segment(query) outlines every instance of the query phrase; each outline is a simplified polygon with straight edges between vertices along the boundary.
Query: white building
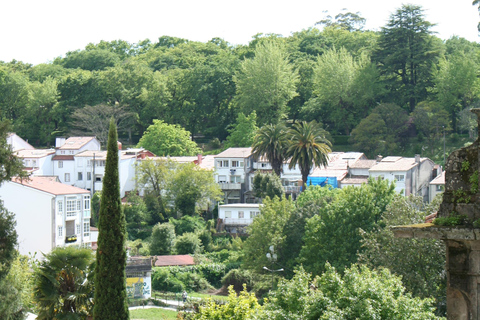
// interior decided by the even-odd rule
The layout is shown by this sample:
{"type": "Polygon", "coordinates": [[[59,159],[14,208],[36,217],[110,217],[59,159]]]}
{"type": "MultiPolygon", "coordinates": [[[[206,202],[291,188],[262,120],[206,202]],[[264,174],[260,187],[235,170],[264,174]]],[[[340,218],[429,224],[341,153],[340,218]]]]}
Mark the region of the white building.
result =
{"type": "Polygon", "coordinates": [[[57,176],[61,182],[73,186],[77,178],[76,176],[74,156],[79,153],[86,150],[95,151],[100,151],[101,145],[99,141],[94,137],[71,137],[67,139],[61,138],[57,138],[56,143],[56,155],[52,158],[53,166],[53,175],[57,176]]]}
{"type": "Polygon", "coordinates": [[[437,194],[440,194],[444,192],[445,188],[445,176],[444,172],[442,172],[430,182],[429,198],[429,202],[430,202],[435,198],[437,194]]]}
{"type": "Polygon", "coordinates": [[[33,175],[42,176],[49,176],[53,175],[53,166],[52,159],[55,155],[55,149],[23,149],[17,151],[14,153],[17,157],[22,159],[25,169],[33,175]]]}
{"type": "Polygon", "coordinates": [[[214,157],[215,161],[214,165],[216,174],[215,178],[225,195],[225,203],[240,203],[244,201],[244,196],[245,192],[251,191],[252,187],[250,181],[250,176],[253,172],[252,168],[253,160],[251,152],[251,148],[229,148],[214,157]]]}
{"type": "Polygon", "coordinates": [[[57,246],[75,245],[90,246],[90,193],[86,190],[66,185],[59,182],[56,177],[45,177],[33,176],[28,180],[15,180],[4,182],[0,188],[0,196],[6,209],[14,213],[17,222],[16,229],[18,236],[19,252],[26,255],[37,253],[37,257],[41,257],[41,253],[47,253],[57,246]]]}
{"type": "Polygon", "coordinates": [[[11,146],[12,151],[27,150],[32,150],[35,148],[23,139],[16,134],[14,133],[9,133],[7,137],[7,144],[11,146]]]}
{"type": "Polygon", "coordinates": [[[237,203],[233,204],[218,205],[218,216],[217,231],[225,231],[231,233],[246,233],[246,227],[252,223],[254,218],[255,217],[260,214],[260,207],[262,204],[237,203]]]}
{"type": "Polygon", "coordinates": [[[411,194],[423,197],[425,201],[428,201],[429,193],[429,185],[432,179],[434,165],[433,161],[427,158],[422,158],[418,155],[414,158],[393,157],[393,156],[384,158],[375,165],[369,169],[369,176],[376,179],[380,178],[396,182],[396,192],[407,196],[411,194]]]}

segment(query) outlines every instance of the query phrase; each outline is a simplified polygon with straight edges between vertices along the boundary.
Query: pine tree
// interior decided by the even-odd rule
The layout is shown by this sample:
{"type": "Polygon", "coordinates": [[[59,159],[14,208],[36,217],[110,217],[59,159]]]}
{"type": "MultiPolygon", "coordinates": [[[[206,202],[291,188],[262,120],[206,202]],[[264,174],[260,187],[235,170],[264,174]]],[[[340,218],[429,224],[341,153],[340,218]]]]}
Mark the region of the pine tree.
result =
{"type": "Polygon", "coordinates": [[[117,131],[113,118],[110,123],[107,147],[107,156],[98,225],[99,232],[97,253],[96,257],[97,261],[95,272],[94,319],[103,320],[113,319],[118,320],[129,319],[128,306],[126,300],[126,277],[125,273],[126,261],[125,240],[126,227],[125,218],[121,208],[120,192],[119,185],[117,131]]]}

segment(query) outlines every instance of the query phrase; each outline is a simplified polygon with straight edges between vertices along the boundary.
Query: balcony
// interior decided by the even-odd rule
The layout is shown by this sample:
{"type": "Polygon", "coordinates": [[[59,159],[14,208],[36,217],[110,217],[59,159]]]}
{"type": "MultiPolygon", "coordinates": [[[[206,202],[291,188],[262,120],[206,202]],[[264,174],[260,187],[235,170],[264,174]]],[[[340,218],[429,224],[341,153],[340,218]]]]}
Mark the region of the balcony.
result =
{"type": "Polygon", "coordinates": [[[299,186],[283,186],[285,193],[300,193],[301,191],[301,187],[299,186]]]}
{"type": "Polygon", "coordinates": [[[241,183],[233,183],[223,182],[219,182],[219,185],[222,190],[241,190],[241,183]]]}
{"type": "Polygon", "coordinates": [[[250,225],[253,221],[253,219],[241,218],[225,218],[224,220],[224,224],[227,225],[240,225],[238,226],[245,225],[250,225]]]}
{"type": "Polygon", "coordinates": [[[69,220],[75,220],[77,216],[77,211],[67,211],[66,214],[66,218],[67,222],[69,220]]]}

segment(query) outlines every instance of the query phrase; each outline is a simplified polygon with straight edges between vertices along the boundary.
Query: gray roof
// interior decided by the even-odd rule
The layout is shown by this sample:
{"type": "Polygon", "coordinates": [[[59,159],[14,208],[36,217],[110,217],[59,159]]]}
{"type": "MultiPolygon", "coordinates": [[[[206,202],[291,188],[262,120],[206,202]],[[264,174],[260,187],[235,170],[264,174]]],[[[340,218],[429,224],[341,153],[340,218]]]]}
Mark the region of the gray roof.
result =
{"type": "Polygon", "coordinates": [[[230,148],[226,150],[215,156],[215,158],[246,158],[250,156],[252,152],[252,147],[247,147],[249,148],[230,148]]]}
{"type": "MultiPolygon", "coordinates": [[[[375,165],[369,170],[370,172],[389,171],[403,171],[401,172],[407,171],[418,165],[414,158],[390,157],[386,157],[375,165]]],[[[427,158],[421,158],[419,162],[423,162],[430,159],[427,158]]]]}
{"type": "Polygon", "coordinates": [[[377,161],[375,160],[359,160],[352,164],[350,164],[350,168],[357,169],[369,169],[376,165],[377,161]]]}

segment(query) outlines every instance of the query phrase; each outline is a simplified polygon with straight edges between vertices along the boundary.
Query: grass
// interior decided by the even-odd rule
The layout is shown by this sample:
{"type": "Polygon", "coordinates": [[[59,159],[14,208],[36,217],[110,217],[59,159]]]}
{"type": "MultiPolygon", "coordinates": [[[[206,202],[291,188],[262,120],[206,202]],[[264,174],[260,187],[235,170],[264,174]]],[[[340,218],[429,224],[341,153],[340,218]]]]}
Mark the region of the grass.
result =
{"type": "Polygon", "coordinates": [[[145,309],[140,309],[130,310],[130,319],[147,320],[173,320],[177,318],[177,316],[178,312],[176,311],[168,310],[160,308],[149,308],[145,309]]]}

